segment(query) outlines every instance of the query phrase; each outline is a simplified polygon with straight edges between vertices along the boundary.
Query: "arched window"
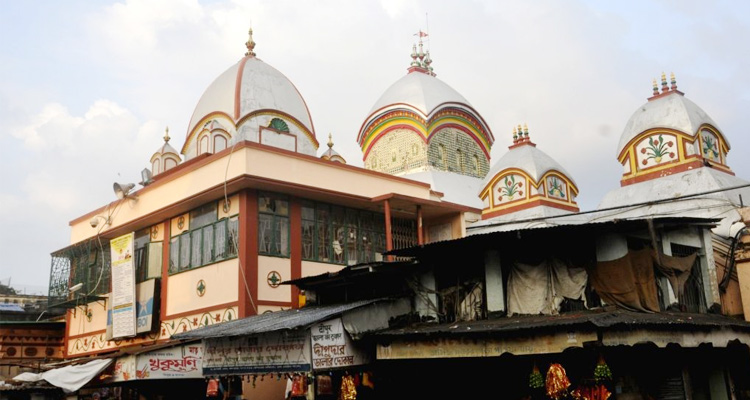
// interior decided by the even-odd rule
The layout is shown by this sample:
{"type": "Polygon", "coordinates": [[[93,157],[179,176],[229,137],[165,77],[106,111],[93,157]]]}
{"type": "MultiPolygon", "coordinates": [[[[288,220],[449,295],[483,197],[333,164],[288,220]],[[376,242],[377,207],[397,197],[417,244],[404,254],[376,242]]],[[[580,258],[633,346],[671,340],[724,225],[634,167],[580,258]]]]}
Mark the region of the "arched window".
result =
{"type": "Polygon", "coordinates": [[[217,153],[227,148],[227,139],[224,135],[220,134],[216,133],[218,134],[214,134],[214,153],[217,153]]]}
{"type": "Polygon", "coordinates": [[[204,135],[199,139],[199,143],[198,154],[203,154],[209,152],[209,140],[208,135],[204,135]]]}
{"type": "Polygon", "coordinates": [[[475,154],[473,157],[473,161],[474,173],[479,174],[479,157],[475,154]]]}
{"type": "Polygon", "coordinates": [[[152,164],[152,175],[155,175],[160,173],[160,168],[159,159],[155,159],[152,164]]]}
{"type": "Polygon", "coordinates": [[[177,166],[177,161],[171,158],[166,158],[164,161],[164,171],[166,171],[176,166],[177,166]]]}
{"type": "Polygon", "coordinates": [[[464,162],[464,157],[462,152],[459,148],[459,150],[457,150],[457,162],[459,171],[463,173],[464,171],[465,173],[464,162]]]}

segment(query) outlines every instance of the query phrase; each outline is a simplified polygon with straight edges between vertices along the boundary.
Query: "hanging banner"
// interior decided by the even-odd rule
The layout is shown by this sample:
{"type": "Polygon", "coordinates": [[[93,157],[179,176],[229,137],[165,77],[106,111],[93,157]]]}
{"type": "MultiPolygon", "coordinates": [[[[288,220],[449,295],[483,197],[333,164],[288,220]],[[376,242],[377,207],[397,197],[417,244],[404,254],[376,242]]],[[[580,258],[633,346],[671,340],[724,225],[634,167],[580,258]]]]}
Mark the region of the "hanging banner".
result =
{"type": "Polygon", "coordinates": [[[205,339],[205,352],[203,362],[203,374],[207,376],[229,373],[257,373],[280,372],[301,372],[310,370],[310,343],[308,330],[298,332],[273,332],[251,336],[205,339]]]}
{"type": "Polygon", "coordinates": [[[136,298],[135,269],[133,261],[134,232],[110,240],[111,256],[111,272],[112,294],[110,300],[112,304],[112,338],[131,337],[136,335],[136,298]]]}
{"type": "Polygon", "coordinates": [[[341,318],[337,318],[311,326],[310,333],[312,352],[313,369],[317,370],[359,365],[369,364],[370,358],[366,352],[361,351],[355,347],[348,334],[344,329],[341,318]]]}
{"type": "Polygon", "coordinates": [[[142,333],[150,332],[153,330],[155,318],[154,317],[155,294],[158,287],[156,279],[149,279],[137,285],[137,296],[136,300],[137,310],[137,314],[136,333],[142,333]]]}
{"type": "Polygon", "coordinates": [[[172,347],[153,351],[137,355],[136,375],[137,379],[164,379],[203,378],[203,370],[202,366],[203,356],[203,346],[200,342],[196,344],[172,347]]]}

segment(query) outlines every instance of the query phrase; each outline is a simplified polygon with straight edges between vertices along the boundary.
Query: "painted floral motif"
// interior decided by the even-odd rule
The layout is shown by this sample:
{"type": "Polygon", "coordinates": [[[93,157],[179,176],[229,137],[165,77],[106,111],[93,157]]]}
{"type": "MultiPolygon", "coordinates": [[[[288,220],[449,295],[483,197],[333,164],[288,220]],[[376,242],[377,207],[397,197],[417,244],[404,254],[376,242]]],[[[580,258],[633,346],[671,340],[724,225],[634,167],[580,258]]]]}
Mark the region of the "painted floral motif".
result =
{"type": "Polygon", "coordinates": [[[564,184],[556,177],[549,177],[548,180],[548,195],[554,197],[558,197],[564,199],[566,198],[564,184]]]}
{"type": "Polygon", "coordinates": [[[673,149],[674,143],[671,141],[666,142],[661,134],[655,140],[653,136],[648,138],[648,146],[642,148],[641,153],[648,156],[642,160],[642,164],[647,166],[648,160],[653,159],[656,164],[660,164],[664,156],[668,156],[672,159],[676,157],[673,149]]]}
{"type": "Polygon", "coordinates": [[[499,194],[498,200],[502,201],[505,196],[508,200],[512,200],[516,194],[523,197],[523,191],[520,189],[524,186],[522,182],[516,182],[514,175],[510,175],[505,177],[503,184],[498,190],[499,194]]]}
{"type": "Polygon", "coordinates": [[[701,135],[702,141],[703,147],[702,145],[704,157],[706,157],[712,160],[718,160],[719,158],[718,145],[718,141],[711,135],[707,135],[703,134],[705,135],[701,135]]]}

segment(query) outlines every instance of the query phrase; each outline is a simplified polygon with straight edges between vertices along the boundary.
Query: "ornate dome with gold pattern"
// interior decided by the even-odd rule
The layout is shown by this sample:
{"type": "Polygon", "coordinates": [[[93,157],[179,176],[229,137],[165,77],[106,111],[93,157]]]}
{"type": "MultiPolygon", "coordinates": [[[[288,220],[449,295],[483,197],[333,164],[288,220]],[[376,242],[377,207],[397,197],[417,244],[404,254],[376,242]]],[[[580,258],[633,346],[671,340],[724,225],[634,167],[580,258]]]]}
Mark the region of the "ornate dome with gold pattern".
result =
{"type": "Polygon", "coordinates": [[[317,141],[311,116],[305,101],[293,83],[280,72],[255,56],[255,43],[249,30],[249,39],[246,44],[247,51],[242,59],[223,73],[207,88],[196,106],[188,128],[186,140],[181,151],[186,160],[204,153],[217,153],[238,140],[248,140],[314,156],[319,145],[317,141]]]}
{"type": "Polygon", "coordinates": [[[489,168],[490,150],[494,139],[487,123],[463,96],[435,76],[429,51],[424,52],[421,38],[427,35],[421,31],[419,45],[414,45],[411,56],[412,60],[407,74],[390,86],[375,103],[361,127],[357,139],[362,150],[365,168],[395,175],[401,175],[425,171],[445,171],[483,179],[489,168]]]}

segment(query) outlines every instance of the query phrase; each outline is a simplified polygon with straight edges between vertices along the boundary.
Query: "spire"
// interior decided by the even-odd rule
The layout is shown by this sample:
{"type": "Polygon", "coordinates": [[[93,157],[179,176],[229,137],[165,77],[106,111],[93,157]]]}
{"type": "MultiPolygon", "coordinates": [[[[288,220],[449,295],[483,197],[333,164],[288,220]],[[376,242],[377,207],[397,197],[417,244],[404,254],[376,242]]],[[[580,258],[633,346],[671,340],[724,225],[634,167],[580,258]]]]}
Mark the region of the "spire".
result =
{"type": "Polygon", "coordinates": [[[661,75],[662,92],[666,92],[669,91],[669,88],[667,84],[666,75],[663,71],[661,75]]]}
{"type": "Polygon", "coordinates": [[[516,128],[514,125],[513,130],[513,144],[516,144],[518,140],[518,137],[516,128]]]}
{"type": "Polygon", "coordinates": [[[327,144],[330,150],[333,146],[332,135],[330,132],[328,138],[328,142],[327,144]]]}
{"type": "Polygon", "coordinates": [[[253,39],[253,31],[251,27],[248,32],[249,37],[247,42],[245,43],[247,50],[245,56],[253,57],[257,56],[254,50],[256,44],[253,39]]]}
{"type": "Polygon", "coordinates": [[[166,144],[171,139],[169,135],[169,128],[167,125],[165,129],[165,134],[163,138],[166,144]]]}
{"type": "Polygon", "coordinates": [[[659,95],[659,90],[656,79],[654,77],[653,82],[653,96],[655,96],[659,95]]]}
{"type": "Polygon", "coordinates": [[[411,56],[412,60],[408,69],[409,73],[414,72],[421,72],[435,77],[435,73],[433,72],[432,61],[429,50],[425,51],[424,48],[423,38],[429,35],[421,30],[413,36],[419,36],[418,47],[417,51],[417,44],[413,44],[411,56]]]}
{"type": "Polygon", "coordinates": [[[675,90],[677,89],[677,85],[675,75],[672,71],[670,78],[671,83],[670,88],[671,90],[675,90]]]}

